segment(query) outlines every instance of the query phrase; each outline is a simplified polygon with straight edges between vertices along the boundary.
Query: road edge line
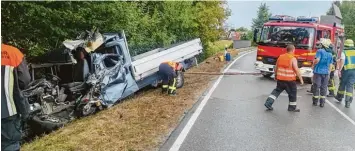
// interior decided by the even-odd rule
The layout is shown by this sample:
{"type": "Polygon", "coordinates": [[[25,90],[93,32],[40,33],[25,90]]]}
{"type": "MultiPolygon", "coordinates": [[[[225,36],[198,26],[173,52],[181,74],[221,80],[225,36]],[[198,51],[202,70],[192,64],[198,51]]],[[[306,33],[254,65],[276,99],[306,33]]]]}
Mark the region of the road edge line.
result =
{"type": "MultiPolygon", "coordinates": [[[[178,151],[183,143],[188,134],[198,117],[202,111],[207,102],[218,85],[223,77],[223,75],[220,75],[217,80],[213,85],[211,89],[209,90],[207,94],[203,99],[189,120],[186,124],[183,129],[180,133],[177,138],[174,142],[172,146],[170,147],[169,151],[178,151]]],[[[252,50],[252,51],[244,53],[235,59],[234,59],[232,63],[227,66],[223,72],[225,72],[238,60],[248,54],[249,54],[256,51],[254,50],[252,50]]]]}
{"type": "Polygon", "coordinates": [[[326,102],[340,114],[352,124],[355,126],[355,121],[348,116],[338,108],[332,103],[327,99],[326,98],[326,102]]]}

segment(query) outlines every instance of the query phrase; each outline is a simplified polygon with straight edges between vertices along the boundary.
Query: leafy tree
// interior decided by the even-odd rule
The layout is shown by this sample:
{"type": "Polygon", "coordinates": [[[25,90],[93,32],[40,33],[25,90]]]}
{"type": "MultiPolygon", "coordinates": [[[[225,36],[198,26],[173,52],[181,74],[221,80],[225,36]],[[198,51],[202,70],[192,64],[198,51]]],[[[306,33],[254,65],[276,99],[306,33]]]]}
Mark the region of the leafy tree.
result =
{"type": "MultiPolygon", "coordinates": [[[[344,1],[340,2],[338,1],[333,2],[338,6],[341,12],[343,19],[342,18],[342,23],[343,23],[345,27],[345,31],[346,37],[351,39],[355,40],[355,1],[344,1]]],[[[331,7],[327,13],[327,15],[334,15],[333,9],[332,6],[331,7]]]]}
{"type": "Polygon", "coordinates": [[[246,36],[247,40],[252,40],[253,38],[253,31],[249,30],[248,29],[246,36]]]}
{"type": "Polygon", "coordinates": [[[355,40],[355,1],[343,1],[340,8],[343,18],[343,20],[342,21],[345,27],[345,33],[348,39],[349,38],[355,40]]]}
{"type": "Polygon", "coordinates": [[[243,40],[252,40],[252,35],[253,37],[252,32],[252,31],[244,27],[240,27],[240,28],[235,29],[235,31],[239,32],[241,35],[240,39],[243,40]]]}
{"type": "Polygon", "coordinates": [[[252,19],[252,29],[259,28],[261,28],[262,27],[264,23],[268,21],[269,17],[271,17],[271,13],[269,11],[269,7],[265,4],[267,3],[261,3],[258,9],[257,16],[257,17],[252,19]]]}
{"type": "Polygon", "coordinates": [[[234,29],[237,31],[244,32],[248,31],[248,29],[244,27],[239,27],[241,28],[234,29]]]}
{"type": "Polygon", "coordinates": [[[125,31],[130,49],[133,55],[145,52],[154,48],[168,46],[174,43],[200,37],[205,45],[205,50],[208,50],[206,43],[216,41],[223,32],[223,24],[225,20],[230,14],[229,10],[224,6],[225,2],[219,1],[165,1],[161,2],[153,1],[112,1],[108,2],[96,1],[92,2],[78,1],[47,1],[35,2],[13,1],[11,2],[1,2],[2,34],[2,41],[23,49],[28,57],[37,56],[60,46],[63,40],[75,38],[81,32],[85,30],[89,30],[94,26],[99,28],[101,32],[119,32],[124,29],[125,31]]]}

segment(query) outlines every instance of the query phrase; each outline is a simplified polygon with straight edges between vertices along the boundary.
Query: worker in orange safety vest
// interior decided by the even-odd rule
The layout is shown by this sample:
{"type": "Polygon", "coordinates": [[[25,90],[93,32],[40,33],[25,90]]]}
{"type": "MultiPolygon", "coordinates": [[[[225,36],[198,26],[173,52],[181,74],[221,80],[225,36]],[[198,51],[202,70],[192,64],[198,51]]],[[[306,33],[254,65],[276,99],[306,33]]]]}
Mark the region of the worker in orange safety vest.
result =
{"type": "Polygon", "coordinates": [[[158,74],[162,80],[162,93],[167,93],[170,95],[176,95],[176,78],[177,76],[176,71],[179,71],[182,67],[181,63],[170,61],[167,62],[164,62],[160,64],[158,74]]]}
{"type": "Polygon", "coordinates": [[[27,87],[30,82],[31,78],[24,55],[22,53],[19,49],[9,45],[1,44],[1,151],[13,151],[20,150],[21,132],[21,123],[26,121],[28,119],[30,111],[30,106],[28,102],[24,96],[23,97],[22,91],[27,87]]]}
{"type": "Polygon", "coordinates": [[[275,79],[277,80],[277,84],[276,88],[275,88],[267,99],[264,105],[269,110],[273,110],[273,109],[272,105],[277,98],[284,90],[288,93],[289,99],[288,111],[298,112],[301,110],[296,107],[297,106],[296,99],[297,93],[296,78],[296,74],[299,78],[302,86],[304,83],[298,68],[297,61],[294,55],[295,46],[293,45],[288,45],[286,49],[287,49],[287,53],[280,56],[277,61],[276,63],[275,70],[275,79]]]}

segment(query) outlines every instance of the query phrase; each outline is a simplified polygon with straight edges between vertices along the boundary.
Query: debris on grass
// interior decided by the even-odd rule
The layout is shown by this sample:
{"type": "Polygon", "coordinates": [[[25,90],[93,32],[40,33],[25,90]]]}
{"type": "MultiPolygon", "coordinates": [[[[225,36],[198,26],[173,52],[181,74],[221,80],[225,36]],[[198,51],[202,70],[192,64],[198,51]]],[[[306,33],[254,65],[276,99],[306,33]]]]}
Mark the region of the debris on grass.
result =
{"type": "MultiPolygon", "coordinates": [[[[181,117],[185,111],[189,110],[205,90],[211,79],[216,76],[206,75],[195,76],[186,74],[184,87],[177,90],[178,96],[169,96],[161,94],[161,90],[158,88],[141,91],[125,101],[110,108],[94,115],[73,121],[64,127],[48,135],[36,139],[32,142],[23,145],[21,150],[26,151],[61,151],[65,150],[72,151],[120,151],[124,150],[127,151],[156,150],[164,142],[168,135],[179,123],[181,117]]],[[[218,72],[224,67],[225,63],[214,59],[216,57],[211,57],[197,66],[186,72],[218,72]]],[[[232,51],[232,56],[238,55],[238,51],[232,51]]]]}

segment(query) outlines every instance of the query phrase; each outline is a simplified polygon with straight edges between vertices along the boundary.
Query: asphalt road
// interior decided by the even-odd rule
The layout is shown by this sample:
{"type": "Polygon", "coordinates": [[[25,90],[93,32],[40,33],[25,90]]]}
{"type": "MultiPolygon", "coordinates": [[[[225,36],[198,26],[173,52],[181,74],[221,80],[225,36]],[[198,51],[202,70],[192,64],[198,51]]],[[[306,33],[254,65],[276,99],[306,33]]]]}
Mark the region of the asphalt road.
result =
{"type": "MultiPolygon", "coordinates": [[[[296,150],[301,151],[318,151],[322,150],[337,151],[355,151],[355,103],[348,109],[344,107],[344,103],[337,103],[333,98],[329,98],[324,108],[312,106],[311,97],[306,91],[311,85],[306,85],[302,87],[298,87],[298,99],[297,104],[302,112],[296,113],[287,111],[288,99],[286,92],[282,93],[273,105],[274,111],[266,111],[263,104],[270,93],[275,87],[276,83],[273,79],[265,78],[261,76],[224,76],[218,83],[211,95],[205,96],[205,100],[200,101],[194,108],[185,118],[180,125],[172,134],[166,143],[159,150],[204,151],[242,151],[246,150],[255,151],[263,150],[274,151],[296,150]]],[[[256,52],[252,52],[239,59],[232,65],[228,71],[244,71],[246,72],[255,71],[254,66],[256,52]]]]}

